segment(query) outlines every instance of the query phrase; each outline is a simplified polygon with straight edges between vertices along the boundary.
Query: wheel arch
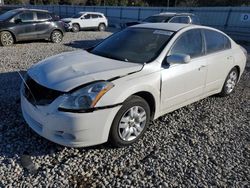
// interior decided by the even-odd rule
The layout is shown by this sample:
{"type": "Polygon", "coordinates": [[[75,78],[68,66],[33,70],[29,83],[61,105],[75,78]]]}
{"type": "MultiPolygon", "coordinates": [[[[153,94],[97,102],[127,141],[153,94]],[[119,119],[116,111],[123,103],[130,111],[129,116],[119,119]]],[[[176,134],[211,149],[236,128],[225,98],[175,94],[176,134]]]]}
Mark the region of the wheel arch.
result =
{"type": "Polygon", "coordinates": [[[154,96],[149,92],[145,91],[142,91],[135,93],[132,95],[130,97],[134,95],[137,96],[138,96],[144,99],[148,104],[150,108],[150,120],[153,120],[154,118],[156,108],[156,104],[154,96]]]}
{"type": "Polygon", "coordinates": [[[60,29],[59,28],[55,28],[51,31],[50,35],[51,37],[51,34],[55,31],[59,31],[62,35],[63,36],[64,36],[64,32],[60,29]]]}

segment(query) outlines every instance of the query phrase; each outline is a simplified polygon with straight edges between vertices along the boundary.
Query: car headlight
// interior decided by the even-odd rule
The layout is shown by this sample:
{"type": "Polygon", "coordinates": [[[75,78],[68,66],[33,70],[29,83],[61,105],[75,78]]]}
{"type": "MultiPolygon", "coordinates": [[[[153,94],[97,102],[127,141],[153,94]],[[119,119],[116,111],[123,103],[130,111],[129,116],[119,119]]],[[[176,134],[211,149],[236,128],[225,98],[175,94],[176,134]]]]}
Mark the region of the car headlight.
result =
{"type": "Polygon", "coordinates": [[[59,107],[59,109],[70,110],[85,110],[93,108],[102,96],[107,92],[115,85],[110,82],[104,81],[100,82],[98,82],[94,83],[82,88],[75,91],[69,94],[65,94],[64,96],[65,98],[62,103],[59,107]]]}

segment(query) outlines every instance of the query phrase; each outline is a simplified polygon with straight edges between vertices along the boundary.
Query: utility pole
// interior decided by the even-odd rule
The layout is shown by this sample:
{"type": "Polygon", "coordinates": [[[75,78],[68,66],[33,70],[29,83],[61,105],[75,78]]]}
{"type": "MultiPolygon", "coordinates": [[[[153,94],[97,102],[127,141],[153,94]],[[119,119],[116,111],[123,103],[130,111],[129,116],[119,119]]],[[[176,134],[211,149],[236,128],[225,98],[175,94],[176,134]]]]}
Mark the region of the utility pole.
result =
{"type": "Polygon", "coordinates": [[[169,1],[171,0],[168,0],[167,3],[167,7],[169,7],[169,1]]]}

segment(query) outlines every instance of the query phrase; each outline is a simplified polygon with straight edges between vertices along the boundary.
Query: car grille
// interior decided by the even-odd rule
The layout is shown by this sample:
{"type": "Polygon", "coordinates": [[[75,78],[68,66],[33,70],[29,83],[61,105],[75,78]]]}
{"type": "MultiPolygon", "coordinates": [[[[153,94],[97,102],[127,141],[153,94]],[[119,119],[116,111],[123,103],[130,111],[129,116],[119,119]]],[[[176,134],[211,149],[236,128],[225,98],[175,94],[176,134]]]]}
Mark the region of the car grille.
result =
{"type": "Polygon", "coordinates": [[[51,104],[54,100],[62,94],[64,93],[62,92],[47,88],[41,85],[34,81],[31,77],[27,75],[25,79],[26,84],[23,83],[22,90],[23,93],[27,100],[34,105],[47,105],[51,104]]]}

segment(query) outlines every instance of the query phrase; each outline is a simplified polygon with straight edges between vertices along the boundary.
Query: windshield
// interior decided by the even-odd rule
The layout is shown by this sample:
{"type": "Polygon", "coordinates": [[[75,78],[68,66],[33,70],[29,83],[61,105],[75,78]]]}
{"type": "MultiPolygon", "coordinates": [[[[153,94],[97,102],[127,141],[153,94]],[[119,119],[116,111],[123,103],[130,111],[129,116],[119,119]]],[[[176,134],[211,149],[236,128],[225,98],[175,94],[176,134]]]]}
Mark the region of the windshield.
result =
{"type": "Polygon", "coordinates": [[[83,15],[79,13],[78,13],[76,14],[71,18],[79,18],[83,15]]]}
{"type": "Polygon", "coordinates": [[[170,16],[151,16],[143,20],[143,22],[154,23],[166,22],[172,17],[170,16]]]}
{"type": "Polygon", "coordinates": [[[170,38],[173,34],[173,32],[164,30],[153,29],[143,28],[129,28],[115,34],[108,38],[91,50],[90,53],[101,56],[117,60],[136,63],[140,63],[141,64],[150,62],[154,60],[161,52],[168,42],[170,38]]]}
{"type": "Polygon", "coordinates": [[[10,18],[19,12],[20,11],[15,10],[11,10],[6,12],[5,13],[0,15],[0,20],[5,20],[10,18]]]}

